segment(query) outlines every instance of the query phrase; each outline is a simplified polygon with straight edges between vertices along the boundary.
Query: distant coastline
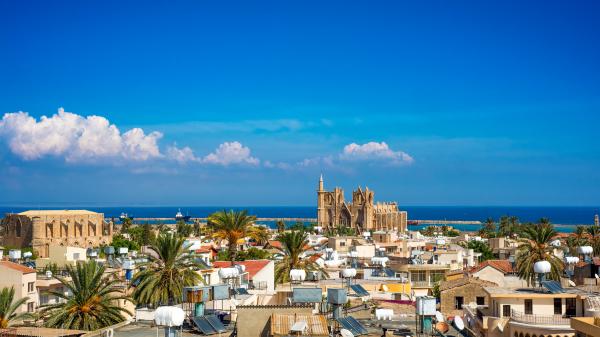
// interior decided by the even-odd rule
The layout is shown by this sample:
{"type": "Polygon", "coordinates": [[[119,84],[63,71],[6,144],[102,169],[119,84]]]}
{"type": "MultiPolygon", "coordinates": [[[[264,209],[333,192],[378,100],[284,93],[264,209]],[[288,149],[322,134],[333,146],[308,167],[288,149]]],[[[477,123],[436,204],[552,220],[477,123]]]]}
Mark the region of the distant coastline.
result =
{"type": "MultiPolygon", "coordinates": [[[[594,215],[600,213],[600,207],[592,207],[586,206],[574,207],[541,206],[535,207],[515,206],[401,206],[402,210],[408,211],[409,219],[463,220],[472,221],[485,221],[489,216],[496,220],[503,215],[518,216],[521,222],[534,222],[543,217],[547,217],[557,226],[557,230],[561,232],[571,232],[575,225],[589,225],[593,224],[594,215]]],[[[173,218],[180,207],[182,214],[188,214],[194,217],[205,217],[216,211],[224,209],[247,209],[249,213],[262,218],[316,218],[316,206],[183,206],[179,207],[165,206],[111,206],[107,207],[93,206],[81,206],[66,204],[39,207],[29,206],[0,206],[0,213],[16,213],[31,209],[84,209],[104,213],[106,218],[118,218],[121,213],[125,212],[135,217],[144,218],[173,218]]],[[[453,225],[456,229],[467,232],[477,231],[479,225],[453,225]]],[[[416,226],[411,226],[410,229],[419,229],[427,225],[423,224],[416,226]]]]}

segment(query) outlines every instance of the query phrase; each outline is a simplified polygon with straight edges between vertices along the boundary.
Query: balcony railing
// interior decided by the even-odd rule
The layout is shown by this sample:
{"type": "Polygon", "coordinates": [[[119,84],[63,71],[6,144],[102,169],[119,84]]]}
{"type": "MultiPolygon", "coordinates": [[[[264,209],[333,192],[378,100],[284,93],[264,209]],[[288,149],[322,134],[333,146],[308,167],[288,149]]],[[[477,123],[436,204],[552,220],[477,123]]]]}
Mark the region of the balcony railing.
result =
{"type": "Polygon", "coordinates": [[[516,310],[512,309],[511,312],[511,319],[518,322],[524,323],[546,325],[570,325],[570,319],[562,315],[545,315],[525,314],[516,310]]]}
{"type": "Polygon", "coordinates": [[[411,281],[412,286],[415,287],[430,287],[433,285],[430,282],[426,281],[411,281]]]}

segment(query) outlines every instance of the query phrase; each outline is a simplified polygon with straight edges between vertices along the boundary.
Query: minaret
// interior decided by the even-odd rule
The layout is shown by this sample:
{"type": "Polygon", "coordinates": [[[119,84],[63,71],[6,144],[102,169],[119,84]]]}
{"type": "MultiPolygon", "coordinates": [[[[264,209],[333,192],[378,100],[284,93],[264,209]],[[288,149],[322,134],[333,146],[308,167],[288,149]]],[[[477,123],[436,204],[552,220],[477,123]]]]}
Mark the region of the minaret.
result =
{"type": "Polygon", "coordinates": [[[319,184],[318,191],[323,191],[324,189],[323,179],[323,175],[322,174],[320,175],[319,184]]]}
{"type": "Polygon", "coordinates": [[[600,218],[598,214],[596,214],[594,220],[595,227],[596,226],[600,226],[600,218]]]}
{"type": "Polygon", "coordinates": [[[323,179],[322,173],[319,180],[319,182],[317,192],[317,198],[318,196],[317,205],[317,222],[318,226],[324,226],[326,222],[325,219],[325,195],[323,179]]]}

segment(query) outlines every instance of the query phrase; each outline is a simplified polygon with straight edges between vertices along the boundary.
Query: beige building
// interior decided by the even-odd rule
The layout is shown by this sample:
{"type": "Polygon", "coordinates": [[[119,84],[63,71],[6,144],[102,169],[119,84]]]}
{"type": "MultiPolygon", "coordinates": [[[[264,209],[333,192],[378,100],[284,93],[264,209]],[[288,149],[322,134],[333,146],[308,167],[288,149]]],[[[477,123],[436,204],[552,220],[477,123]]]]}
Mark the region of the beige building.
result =
{"type": "Polygon", "coordinates": [[[571,318],[570,324],[572,329],[574,329],[576,333],[576,337],[596,337],[600,336],[600,318],[596,317],[578,317],[576,318],[571,318]]]}
{"type": "Polygon", "coordinates": [[[82,262],[87,260],[87,249],[79,247],[63,246],[53,244],[48,246],[48,257],[42,258],[38,258],[36,261],[36,267],[43,268],[50,264],[55,265],[60,268],[68,266],[75,266],[78,262],[82,262]]]}
{"type": "Polygon", "coordinates": [[[398,206],[395,202],[385,203],[374,203],[374,192],[367,188],[363,191],[360,187],[352,193],[352,203],[347,203],[344,199],[344,193],[342,189],[337,187],[332,191],[326,191],[324,188],[323,179],[321,175],[317,191],[318,225],[325,229],[341,227],[349,227],[355,229],[358,233],[371,230],[391,230],[405,232],[407,228],[407,212],[398,210],[398,206]]]}
{"type": "Polygon", "coordinates": [[[113,226],[111,222],[105,222],[103,214],[84,210],[36,210],[13,214],[6,214],[0,225],[0,231],[3,245],[23,248],[31,246],[37,252],[39,257],[49,257],[50,245],[69,246],[88,248],[111,243],[113,233],[113,226]]]}
{"type": "Polygon", "coordinates": [[[575,331],[571,326],[570,316],[583,316],[585,312],[585,299],[589,293],[573,288],[560,293],[553,293],[531,288],[519,288],[485,287],[484,289],[490,301],[488,305],[473,307],[467,305],[463,306],[466,317],[466,322],[470,322],[470,329],[485,337],[524,337],[528,336],[545,337],[575,337],[575,331]]]}
{"type": "Polygon", "coordinates": [[[18,300],[26,297],[28,298],[27,302],[20,307],[16,312],[35,312],[38,306],[38,295],[36,283],[37,278],[35,270],[19,264],[8,261],[0,261],[0,288],[8,287],[6,288],[14,287],[15,291],[14,300],[18,300]]]}
{"type": "Polygon", "coordinates": [[[496,285],[487,281],[469,277],[465,277],[454,280],[441,282],[439,287],[440,293],[440,311],[446,316],[454,316],[463,314],[463,305],[474,303],[478,305],[488,305],[490,301],[489,296],[485,291],[483,287],[496,285]]]}

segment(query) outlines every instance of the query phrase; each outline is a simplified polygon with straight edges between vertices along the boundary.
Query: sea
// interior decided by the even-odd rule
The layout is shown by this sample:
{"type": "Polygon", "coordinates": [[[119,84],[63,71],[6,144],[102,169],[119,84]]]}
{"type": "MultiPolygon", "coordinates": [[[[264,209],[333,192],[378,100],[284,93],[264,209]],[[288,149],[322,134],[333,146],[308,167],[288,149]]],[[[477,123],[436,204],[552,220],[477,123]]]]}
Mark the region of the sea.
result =
{"type": "MultiPolygon", "coordinates": [[[[446,220],[485,221],[489,216],[497,221],[502,215],[517,216],[521,222],[535,222],[543,217],[548,218],[555,224],[558,232],[573,232],[576,225],[590,225],[594,223],[594,216],[600,213],[600,207],[586,207],[534,206],[530,207],[524,206],[403,206],[402,210],[408,211],[408,218],[412,220],[446,220]]],[[[183,206],[179,207],[161,206],[113,206],[107,207],[99,206],[73,205],[64,205],[40,206],[0,206],[0,213],[16,213],[33,209],[83,209],[103,213],[106,218],[115,218],[117,222],[121,213],[126,213],[134,218],[173,218],[179,209],[182,214],[203,218],[217,211],[224,210],[247,210],[251,215],[255,215],[259,218],[316,218],[316,206],[183,206]]],[[[462,231],[477,231],[481,225],[458,224],[452,227],[462,231]]],[[[411,225],[410,229],[418,230],[428,225],[427,224],[411,225]]],[[[275,223],[271,221],[262,222],[271,227],[275,227],[275,223]]]]}

